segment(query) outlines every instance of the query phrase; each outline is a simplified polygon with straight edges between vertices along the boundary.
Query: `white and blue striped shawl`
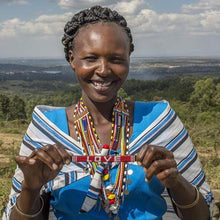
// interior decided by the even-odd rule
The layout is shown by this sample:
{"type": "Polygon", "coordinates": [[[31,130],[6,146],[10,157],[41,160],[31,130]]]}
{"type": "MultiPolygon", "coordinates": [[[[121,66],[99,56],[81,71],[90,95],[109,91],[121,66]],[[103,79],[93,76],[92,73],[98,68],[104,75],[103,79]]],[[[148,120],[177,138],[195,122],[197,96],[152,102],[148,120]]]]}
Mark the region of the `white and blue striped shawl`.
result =
{"type": "MultiPolygon", "coordinates": [[[[164,101],[163,104],[166,106],[161,114],[134,139],[129,145],[130,153],[132,154],[136,154],[144,144],[149,144],[163,146],[174,153],[174,156],[177,163],[179,172],[192,184],[198,187],[200,192],[202,193],[206,200],[206,201],[210,208],[210,212],[212,216],[213,202],[213,197],[201,166],[200,162],[190,138],[186,130],[180,120],[175,113],[170,107],[168,103],[164,101]]],[[[52,144],[56,143],[61,145],[68,151],[76,155],[82,155],[82,148],[78,142],[62,131],[44,115],[44,112],[60,109],[56,107],[42,106],[36,106],[33,113],[33,119],[28,128],[23,140],[20,151],[20,155],[30,155],[35,148],[41,147],[47,144],[52,144]]],[[[42,192],[48,192],[63,187],[88,175],[82,170],[86,167],[84,163],[71,163],[69,166],[65,165],[61,171],[54,180],[51,181],[42,187],[42,192]]],[[[3,220],[9,219],[10,213],[21,191],[21,183],[23,180],[23,175],[20,169],[18,167],[13,178],[13,182],[8,204],[3,215],[3,220]]],[[[165,199],[167,203],[167,211],[163,218],[168,220],[179,219],[176,215],[169,196],[166,189],[162,195],[165,199]]],[[[56,219],[53,213],[53,210],[50,210],[50,219],[56,219]]],[[[145,107],[146,103],[142,105],[145,107]]]]}

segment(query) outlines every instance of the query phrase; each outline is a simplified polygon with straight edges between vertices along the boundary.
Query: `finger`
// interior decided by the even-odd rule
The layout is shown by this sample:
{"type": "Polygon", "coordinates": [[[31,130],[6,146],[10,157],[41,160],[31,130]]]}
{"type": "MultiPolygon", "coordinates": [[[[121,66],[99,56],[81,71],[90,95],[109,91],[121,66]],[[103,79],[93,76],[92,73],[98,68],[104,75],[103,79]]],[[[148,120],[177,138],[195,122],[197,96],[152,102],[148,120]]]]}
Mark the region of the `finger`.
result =
{"type": "Polygon", "coordinates": [[[30,158],[26,156],[16,155],[14,158],[14,159],[19,166],[23,164],[27,164],[32,165],[37,161],[33,159],[30,159],[30,158]]]}
{"type": "Polygon", "coordinates": [[[48,145],[44,147],[43,146],[42,150],[46,151],[47,154],[52,158],[54,162],[59,168],[63,166],[63,161],[62,157],[59,152],[55,146],[56,145],[48,145]]]}
{"type": "Polygon", "coordinates": [[[172,152],[167,150],[166,148],[159,146],[157,146],[149,145],[147,149],[147,151],[142,161],[142,166],[147,167],[145,168],[149,168],[149,167],[154,161],[158,160],[167,159],[165,158],[173,159],[173,154],[172,152]]]}
{"type": "Polygon", "coordinates": [[[67,152],[64,148],[59,145],[54,145],[55,149],[56,148],[60,155],[62,159],[64,164],[70,164],[72,156],[72,154],[67,152]]]}
{"type": "Polygon", "coordinates": [[[149,145],[146,153],[142,161],[142,166],[143,166],[148,169],[153,162],[157,160],[165,159],[166,157],[164,150],[164,147],[154,146],[149,145]]]}
{"type": "Polygon", "coordinates": [[[152,151],[150,150],[148,150],[144,157],[142,161],[142,166],[148,169],[149,167],[156,158],[155,157],[155,153],[152,149],[152,151]]]}
{"type": "Polygon", "coordinates": [[[176,168],[177,165],[175,160],[168,159],[164,159],[162,160],[157,160],[153,161],[151,165],[148,168],[146,174],[146,178],[150,181],[153,175],[156,175],[160,173],[164,170],[172,168],[176,168]]]}
{"type": "Polygon", "coordinates": [[[143,146],[145,147],[142,147],[140,151],[136,154],[136,159],[139,165],[142,165],[142,162],[147,151],[148,146],[143,146]]]}
{"type": "Polygon", "coordinates": [[[137,161],[139,161],[140,162],[142,166],[148,167],[148,163],[152,163],[149,160],[153,157],[153,153],[154,154],[162,148],[162,147],[150,145],[145,145],[147,146],[142,147],[138,154],[137,155],[137,161]]]}
{"type": "Polygon", "coordinates": [[[53,170],[57,170],[58,169],[58,165],[53,161],[53,157],[52,159],[51,157],[47,152],[40,148],[36,148],[38,149],[35,149],[35,154],[34,158],[38,159],[45,164],[51,169],[53,170]]]}
{"type": "MultiPolygon", "coordinates": [[[[69,164],[71,162],[72,158],[72,153],[66,151],[64,148],[57,144],[53,144],[55,145],[47,145],[42,148],[44,150],[49,153],[53,157],[54,161],[56,161],[57,164],[60,164],[61,163],[61,159],[62,157],[63,164],[69,164]],[[51,153],[51,149],[53,150],[55,148],[59,154],[59,156],[57,157],[52,153],[51,153]]],[[[36,154],[34,150],[29,157],[30,158],[36,159],[36,154]]]]}
{"type": "Polygon", "coordinates": [[[157,176],[158,180],[162,181],[169,178],[173,178],[172,179],[176,177],[176,179],[179,173],[177,168],[173,167],[172,168],[163,170],[163,171],[157,174],[157,176]]]}
{"type": "Polygon", "coordinates": [[[64,164],[69,164],[71,160],[71,158],[69,154],[68,154],[64,148],[59,145],[56,144],[54,145],[47,146],[45,150],[46,150],[49,155],[53,158],[54,162],[58,165],[59,169],[63,169],[62,168],[64,164]]]}

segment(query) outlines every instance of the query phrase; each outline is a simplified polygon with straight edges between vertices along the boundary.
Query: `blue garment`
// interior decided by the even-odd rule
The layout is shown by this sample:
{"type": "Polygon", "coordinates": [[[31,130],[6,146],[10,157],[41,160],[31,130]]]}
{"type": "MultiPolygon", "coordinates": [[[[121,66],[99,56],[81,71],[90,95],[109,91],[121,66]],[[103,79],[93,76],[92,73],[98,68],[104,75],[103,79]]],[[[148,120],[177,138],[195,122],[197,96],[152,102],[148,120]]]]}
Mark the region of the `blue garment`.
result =
{"type": "MultiPolygon", "coordinates": [[[[145,182],[145,174],[141,166],[131,164],[128,169],[133,170],[133,175],[129,176],[133,184],[128,185],[129,195],[125,195],[124,202],[120,207],[119,214],[119,219],[137,219],[142,220],[146,219],[151,220],[162,219],[163,214],[166,212],[166,202],[161,196],[161,194],[164,190],[164,188],[154,176],[149,184],[145,182]]],[[[78,213],[85,198],[91,181],[89,175],[60,189],[55,190],[51,192],[54,198],[51,202],[55,214],[58,219],[63,219],[67,220],[72,219],[85,220],[90,219],[94,220],[97,219],[108,219],[107,215],[103,209],[101,208],[99,213],[99,203],[89,213],[78,214],[78,213]]],[[[167,105],[166,103],[160,102],[159,103],[153,102],[144,103],[142,102],[136,102],[134,107],[133,128],[133,133],[130,139],[132,141],[163,112],[167,105]]],[[[56,125],[60,129],[67,134],[69,133],[66,115],[65,108],[60,109],[44,113],[46,117],[56,125]]],[[[112,177],[114,177],[117,169],[115,167],[110,173],[112,177]]]]}
{"type": "MultiPolygon", "coordinates": [[[[212,219],[213,211],[214,199],[192,142],[184,126],[181,121],[166,101],[160,102],[150,102],[146,103],[140,102],[135,102],[133,132],[128,148],[131,154],[135,154],[144,146],[150,144],[163,147],[173,152],[179,173],[189,182],[197,187],[206,200],[210,211],[210,220],[212,219]]],[[[67,166],[64,166],[57,176],[42,187],[42,193],[47,193],[51,192],[54,196],[54,200],[50,201],[53,206],[49,211],[49,220],[55,220],[54,212],[59,219],[106,219],[106,215],[102,210],[100,215],[97,209],[79,216],[78,214],[78,207],[85,196],[87,190],[90,182],[83,170],[85,167],[85,163],[72,163],[67,166]]],[[[27,130],[20,148],[20,155],[28,156],[37,148],[41,148],[48,144],[59,144],[73,154],[82,155],[82,146],[69,135],[65,109],[58,107],[40,105],[34,108],[32,120],[27,130]]],[[[120,215],[121,219],[160,219],[165,208],[164,201],[166,201],[167,208],[166,212],[163,216],[163,220],[179,219],[176,214],[170,196],[165,188],[161,196],[165,199],[164,200],[161,199],[160,194],[162,190],[160,185],[156,179],[153,179],[149,185],[145,183],[142,168],[130,163],[130,168],[134,171],[134,175],[130,177],[134,182],[128,187],[131,192],[125,199],[126,202],[121,206],[120,215]],[[150,200],[147,199],[151,196],[150,200]]],[[[18,166],[12,179],[12,186],[7,206],[4,211],[3,216],[3,220],[9,220],[11,212],[22,189],[23,174],[18,166]]],[[[112,176],[116,172],[113,169],[112,176]]]]}

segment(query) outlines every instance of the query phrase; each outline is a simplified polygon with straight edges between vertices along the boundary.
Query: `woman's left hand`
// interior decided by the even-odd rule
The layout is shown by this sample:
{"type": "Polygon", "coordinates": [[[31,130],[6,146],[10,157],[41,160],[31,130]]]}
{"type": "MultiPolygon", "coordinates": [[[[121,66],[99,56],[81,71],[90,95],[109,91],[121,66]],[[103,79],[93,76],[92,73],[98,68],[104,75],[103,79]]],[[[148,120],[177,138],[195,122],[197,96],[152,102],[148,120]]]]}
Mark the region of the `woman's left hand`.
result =
{"type": "Polygon", "coordinates": [[[177,165],[172,152],[161,146],[148,145],[143,147],[142,148],[137,155],[137,160],[139,165],[141,165],[144,169],[146,177],[146,182],[150,181],[154,174],[164,187],[169,188],[174,188],[177,183],[179,179],[179,173],[177,169],[177,165]]]}

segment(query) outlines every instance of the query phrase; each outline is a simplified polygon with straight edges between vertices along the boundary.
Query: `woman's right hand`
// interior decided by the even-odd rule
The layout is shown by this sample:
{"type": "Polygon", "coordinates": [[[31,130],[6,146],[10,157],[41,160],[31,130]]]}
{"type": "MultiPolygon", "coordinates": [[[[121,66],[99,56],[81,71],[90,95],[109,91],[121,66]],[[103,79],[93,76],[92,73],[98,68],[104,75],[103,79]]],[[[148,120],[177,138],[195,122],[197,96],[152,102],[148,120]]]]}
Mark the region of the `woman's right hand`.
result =
{"type": "Polygon", "coordinates": [[[47,145],[41,148],[36,148],[32,153],[30,156],[15,156],[15,160],[19,167],[22,171],[24,175],[24,180],[22,183],[22,188],[25,188],[31,190],[40,190],[42,186],[51,180],[54,179],[62,168],[64,164],[69,164],[71,160],[71,154],[67,152],[64,148],[56,144],[54,145],[47,145]]]}

